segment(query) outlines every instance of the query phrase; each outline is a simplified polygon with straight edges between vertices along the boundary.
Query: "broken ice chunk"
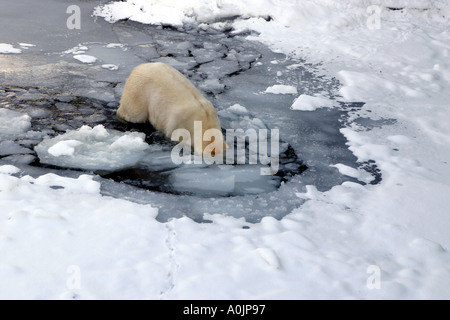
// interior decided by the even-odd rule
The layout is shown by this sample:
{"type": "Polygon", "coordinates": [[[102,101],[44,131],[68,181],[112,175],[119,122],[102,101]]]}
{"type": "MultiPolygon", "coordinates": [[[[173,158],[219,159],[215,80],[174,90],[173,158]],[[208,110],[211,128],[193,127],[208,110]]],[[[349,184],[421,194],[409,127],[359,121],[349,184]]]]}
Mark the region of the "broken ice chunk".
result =
{"type": "Polygon", "coordinates": [[[131,167],[144,157],[149,149],[149,145],[144,141],[145,137],[145,133],[131,132],[124,133],[118,131],[105,129],[103,125],[99,125],[93,128],[84,125],[80,129],[68,131],[64,134],[50,139],[46,139],[36,146],[35,148],[41,163],[49,164],[61,167],[84,169],[85,170],[99,170],[112,171],[131,167]]]}

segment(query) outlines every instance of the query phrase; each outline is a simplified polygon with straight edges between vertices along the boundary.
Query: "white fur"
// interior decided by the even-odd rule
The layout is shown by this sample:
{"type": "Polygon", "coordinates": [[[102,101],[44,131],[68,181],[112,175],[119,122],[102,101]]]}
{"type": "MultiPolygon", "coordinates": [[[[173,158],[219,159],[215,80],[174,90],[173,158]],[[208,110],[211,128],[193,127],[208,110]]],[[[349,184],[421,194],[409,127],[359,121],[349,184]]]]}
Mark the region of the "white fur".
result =
{"type": "MultiPolygon", "coordinates": [[[[118,118],[127,122],[142,123],[149,121],[158,131],[162,132],[170,139],[173,131],[177,129],[187,129],[193,138],[194,135],[194,121],[202,121],[202,134],[209,129],[216,129],[221,130],[220,122],[213,106],[195,87],[187,78],[174,68],[163,63],[145,63],[134,68],[126,82],[117,113],[118,118]]],[[[223,138],[221,134],[222,141],[215,141],[217,146],[223,146],[216,148],[215,153],[222,153],[224,148],[223,138]]],[[[194,151],[201,154],[209,143],[203,142],[203,146],[194,145],[194,151]]]]}

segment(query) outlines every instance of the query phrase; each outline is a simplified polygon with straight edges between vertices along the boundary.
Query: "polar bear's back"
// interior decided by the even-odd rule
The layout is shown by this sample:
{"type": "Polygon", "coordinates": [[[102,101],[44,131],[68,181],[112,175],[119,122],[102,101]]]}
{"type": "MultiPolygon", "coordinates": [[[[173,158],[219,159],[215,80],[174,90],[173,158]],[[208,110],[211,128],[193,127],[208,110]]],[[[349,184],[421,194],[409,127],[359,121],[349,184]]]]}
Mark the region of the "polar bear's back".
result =
{"type": "Polygon", "coordinates": [[[173,130],[179,128],[185,128],[191,130],[185,124],[194,120],[204,121],[210,127],[215,127],[220,126],[213,106],[184,75],[172,67],[163,63],[145,63],[134,68],[126,82],[117,114],[119,118],[129,122],[140,123],[150,121],[156,129],[170,135],[173,130]]]}

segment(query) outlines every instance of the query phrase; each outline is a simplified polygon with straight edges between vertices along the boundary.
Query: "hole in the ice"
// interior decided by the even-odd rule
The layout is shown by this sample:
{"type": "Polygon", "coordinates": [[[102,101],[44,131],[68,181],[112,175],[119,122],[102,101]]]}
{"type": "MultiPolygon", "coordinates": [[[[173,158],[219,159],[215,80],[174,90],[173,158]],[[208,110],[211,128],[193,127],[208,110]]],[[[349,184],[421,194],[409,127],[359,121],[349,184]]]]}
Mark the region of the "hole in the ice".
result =
{"type": "MultiPolygon", "coordinates": [[[[171,148],[175,145],[167,140],[164,135],[156,131],[149,125],[140,125],[121,123],[114,128],[128,132],[136,129],[146,131],[146,143],[162,146],[162,150],[151,154],[135,166],[110,172],[106,171],[95,172],[104,178],[128,184],[137,187],[149,190],[180,195],[188,195],[200,197],[224,197],[268,193],[276,190],[284,183],[307,169],[306,165],[301,160],[290,145],[282,142],[280,152],[276,160],[279,166],[273,175],[261,175],[261,169],[267,167],[260,164],[250,162],[250,144],[248,140],[245,141],[245,150],[235,141],[234,150],[234,161],[226,160],[226,154],[223,155],[223,164],[206,165],[205,163],[175,165],[171,158],[171,148]],[[245,151],[245,158],[238,161],[238,150],[245,151]]],[[[192,160],[195,161],[192,153],[192,160]]]]}
{"type": "MultiPolygon", "coordinates": [[[[264,194],[270,193],[279,189],[281,185],[289,181],[294,177],[303,173],[307,168],[291,146],[280,140],[279,167],[274,176],[265,176],[260,174],[261,165],[249,165],[249,140],[245,145],[245,160],[243,164],[236,165],[237,150],[235,149],[234,165],[187,165],[177,166],[173,164],[170,158],[170,151],[174,144],[165,138],[163,134],[158,132],[149,124],[131,124],[117,121],[115,116],[116,106],[112,107],[101,101],[84,97],[66,95],[62,96],[58,93],[50,93],[38,88],[15,88],[13,92],[17,95],[31,91],[44,97],[36,101],[21,101],[18,105],[12,97],[10,107],[15,110],[27,112],[32,108],[38,111],[43,109],[49,113],[47,117],[32,117],[32,130],[39,131],[47,130],[49,136],[55,137],[71,130],[75,130],[84,125],[93,127],[101,123],[105,128],[123,132],[140,132],[145,134],[145,142],[152,146],[160,146],[160,152],[150,154],[146,160],[119,170],[90,170],[104,178],[148,190],[177,195],[186,195],[206,198],[215,197],[228,197],[264,194]]],[[[230,114],[228,110],[219,111],[220,117],[229,117],[228,123],[238,122],[247,116],[246,123],[260,124],[257,118],[249,118],[249,114],[244,112],[245,116],[239,115],[241,108],[233,106],[234,113],[230,114]]],[[[358,166],[375,177],[369,184],[377,184],[382,180],[381,173],[375,163],[367,162],[358,166]]],[[[31,165],[53,169],[69,169],[77,171],[87,171],[76,167],[42,162],[37,158],[31,165]]],[[[383,121],[370,121],[371,126],[376,126],[393,124],[384,118],[383,121]]],[[[358,118],[357,123],[364,126],[369,124],[365,118],[358,118]]],[[[354,111],[359,109],[355,103],[354,111]]]]}
{"type": "MultiPolygon", "coordinates": [[[[20,100],[20,105],[12,98],[11,108],[17,111],[29,112],[30,109],[36,110],[37,115],[41,109],[47,111],[47,116],[31,118],[32,130],[47,133],[29,144],[39,155],[30,165],[58,170],[65,169],[94,172],[104,178],[148,190],[177,195],[186,195],[206,198],[213,197],[229,197],[269,193],[277,190],[284,183],[305,171],[306,167],[290,145],[280,140],[277,171],[272,175],[261,175],[261,169],[270,167],[272,164],[251,163],[249,159],[250,153],[249,137],[245,138],[243,163],[237,161],[238,154],[237,137],[234,137],[234,159],[231,163],[224,159],[224,165],[188,164],[174,165],[171,156],[171,150],[175,144],[168,140],[162,133],[158,132],[149,124],[133,124],[120,122],[116,120],[115,112],[117,108],[98,100],[79,96],[62,95],[58,93],[51,93],[39,88],[19,88],[24,92],[31,91],[42,96],[39,102],[20,100]],[[156,148],[135,165],[127,165],[120,169],[92,169],[83,166],[82,161],[93,161],[93,159],[80,159],[80,165],[64,162],[64,154],[55,162],[42,159],[36,147],[42,143],[42,139],[46,136],[50,139],[60,137],[68,132],[75,132],[83,126],[94,128],[98,125],[102,125],[105,129],[126,134],[133,133],[143,133],[147,144],[156,148]]],[[[221,115],[231,117],[228,122],[243,121],[247,124],[260,126],[264,125],[259,119],[250,117],[248,113],[244,116],[234,113],[225,113],[221,115]]],[[[67,142],[65,148],[72,148],[78,143],[67,142]]],[[[267,156],[271,155],[269,139],[268,144],[267,156]]],[[[222,130],[225,135],[227,130],[222,130]]]]}
{"type": "MultiPolygon", "coordinates": [[[[32,88],[28,90],[42,93],[45,98],[38,101],[15,101],[14,96],[24,93],[25,88],[17,88],[16,94],[5,93],[7,100],[7,108],[26,113],[30,110],[44,110],[48,112],[46,117],[31,117],[32,131],[43,133],[41,137],[26,143],[32,148],[41,142],[44,136],[57,137],[69,131],[74,131],[85,125],[92,127],[101,124],[107,129],[125,133],[144,133],[146,143],[160,148],[158,155],[139,165],[116,171],[94,171],[102,178],[102,194],[125,198],[154,205],[159,208],[158,222],[187,215],[197,222],[206,222],[203,213],[232,215],[236,217],[244,217],[247,222],[254,223],[268,215],[279,219],[304,202],[294,194],[304,191],[300,187],[305,184],[317,185],[319,190],[326,190],[332,183],[337,184],[343,181],[336,173],[330,172],[328,164],[324,166],[315,164],[308,169],[291,145],[280,140],[279,169],[275,176],[260,176],[258,166],[247,165],[211,166],[192,166],[176,167],[170,160],[170,151],[173,144],[149,124],[133,124],[117,122],[115,115],[117,104],[109,104],[95,99],[49,92],[44,89],[32,88]],[[57,108],[57,102],[64,102],[74,107],[70,112],[57,108]],[[227,175],[227,170],[235,172],[227,175]],[[334,175],[327,181],[329,174],[334,175]]],[[[225,121],[224,127],[240,126],[242,122],[259,127],[264,124],[237,105],[226,109],[218,110],[219,117],[225,121]]],[[[36,167],[59,171],[63,175],[72,171],[82,172],[91,171],[78,168],[46,164],[36,158],[29,164],[36,167]]],[[[377,184],[382,180],[381,173],[373,160],[366,163],[354,163],[360,168],[370,173],[374,178],[369,184],[377,184]]],[[[327,144],[326,134],[334,142],[336,137],[325,129],[318,142],[327,144]]],[[[315,123],[316,118],[308,119],[311,113],[301,115],[307,123],[315,123]]],[[[348,110],[358,111],[362,105],[352,104],[348,110]]],[[[321,119],[329,119],[327,113],[316,115],[321,119]]],[[[338,112],[333,119],[338,123],[342,120],[338,112]]],[[[363,183],[349,177],[347,180],[363,183]]],[[[246,158],[248,151],[248,145],[246,145],[246,158]]],[[[328,127],[321,125],[321,130],[328,127]]],[[[345,139],[339,143],[345,144],[345,139]]],[[[312,128],[312,135],[316,131],[312,128]]]]}

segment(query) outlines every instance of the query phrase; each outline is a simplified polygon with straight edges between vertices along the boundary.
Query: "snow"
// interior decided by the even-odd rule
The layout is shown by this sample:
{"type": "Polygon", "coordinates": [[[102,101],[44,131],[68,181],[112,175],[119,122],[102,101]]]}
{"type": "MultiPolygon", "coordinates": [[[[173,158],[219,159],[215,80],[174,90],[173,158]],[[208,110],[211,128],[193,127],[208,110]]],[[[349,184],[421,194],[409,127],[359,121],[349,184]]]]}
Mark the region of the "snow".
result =
{"type": "Polygon", "coordinates": [[[212,194],[216,195],[241,194],[256,194],[266,192],[270,192],[276,190],[277,181],[270,176],[260,174],[261,167],[252,165],[243,165],[236,168],[229,166],[220,166],[206,169],[202,168],[198,169],[193,169],[189,167],[183,169],[175,170],[170,177],[173,187],[176,191],[183,192],[193,192],[205,195],[212,194]]]}
{"type": "MultiPolygon", "coordinates": [[[[65,178],[50,172],[24,176],[19,165],[0,165],[0,298],[75,299],[400,299],[448,299],[450,295],[449,217],[450,197],[450,103],[448,97],[450,77],[449,52],[450,34],[448,30],[450,7],[447,1],[323,0],[297,1],[290,0],[154,1],[134,0],[97,6],[94,13],[110,22],[125,19],[180,28],[188,24],[218,25],[224,18],[241,17],[230,22],[236,31],[254,30],[247,39],[261,41],[275,50],[311,63],[320,63],[317,72],[340,80],[340,87],[333,96],[301,94],[291,108],[307,115],[325,108],[336,109],[339,102],[362,101],[366,105],[352,114],[353,120],[363,115],[374,120],[395,119],[397,124],[366,129],[350,121],[341,129],[350,151],[362,162],[375,162],[382,174],[381,182],[373,185],[366,172],[341,163],[334,163],[331,167],[364,183],[347,181],[323,192],[311,184],[295,194],[305,202],[283,218],[264,217],[259,223],[250,223],[241,218],[203,212],[210,223],[200,224],[187,217],[176,218],[164,223],[155,220],[159,210],[156,206],[102,195],[100,178],[92,173],[65,178]],[[381,9],[379,28],[368,28],[373,13],[367,8],[375,3],[381,9]],[[368,286],[372,279],[378,286],[368,286]],[[378,279],[373,271],[380,270],[378,279]]],[[[91,169],[129,165],[139,160],[148,148],[140,135],[116,132],[100,127],[81,127],[43,141],[36,149],[41,160],[70,167],[70,163],[91,169]]],[[[18,139],[29,134],[31,117],[0,108],[0,139],[18,139]]],[[[227,185],[219,168],[210,185],[198,184],[202,189],[215,188],[214,178],[227,185]]],[[[245,115],[248,109],[236,103],[225,111],[245,115]]],[[[191,172],[178,171],[174,179],[192,181],[191,172]]],[[[204,69],[214,78],[214,64],[204,69]]],[[[234,63],[226,62],[231,73],[237,67],[234,63]]],[[[275,197],[271,200],[278,206],[286,204],[275,197]]],[[[275,84],[293,87],[291,83],[275,84]]]]}
{"type": "Polygon", "coordinates": [[[139,297],[141,292],[128,289],[139,283],[155,290],[146,291],[148,295],[156,294],[166,278],[164,268],[159,266],[168,262],[164,254],[164,242],[165,236],[163,226],[150,217],[156,217],[157,210],[148,206],[142,206],[122,200],[100,196],[100,183],[93,181],[93,176],[82,175],[75,179],[61,177],[51,174],[46,174],[35,179],[29,176],[18,178],[1,173],[0,200],[2,204],[0,245],[2,253],[0,268],[2,275],[2,284],[1,297],[9,299],[29,297],[47,299],[98,298],[99,288],[109,287],[101,296],[105,298],[111,297],[109,292],[122,292],[123,297],[139,297]],[[78,286],[69,284],[71,266],[79,267],[82,287],[89,282],[88,291],[78,290],[78,286]],[[125,267],[135,256],[149,256],[149,259],[141,260],[136,268],[125,267]],[[86,250],[89,246],[99,252],[86,255],[86,250]],[[125,235],[133,232],[136,242],[125,235]],[[120,273],[104,272],[104,268],[115,270],[120,273]],[[149,239],[149,234],[160,239],[156,241],[149,239]],[[108,252],[109,257],[105,260],[106,256],[99,251],[108,252]],[[154,269],[151,275],[147,273],[148,268],[154,269]],[[28,253],[18,256],[19,251],[28,253]],[[45,259],[41,256],[45,251],[45,259]]]}
{"type": "Polygon", "coordinates": [[[58,142],[52,146],[48,149],[48,153],[55,157],[59,157],[64,155],[69,156],[73,156],[75,152],[75,147],[76,147],[82,144],[80,141],[74,140],[65,140],[67,141],[62,141],[58,142]]]}
{"type": "Polygon", "coordinates": [[[25,49],[30,49],[28,48],[33,47],[37,46],[35,44],[25,43],[19,43],[20,46],[25,49]]]}
{"type": "Polygon", "coordinates": [[[89,64],[93,63],[97,61],[97,58],[93,56],[89,55],[81,54],[76,54],[72,57],[75,59],[83,63],[85,63],[89,64]]]}
{"type": "Polygon", "coordinates": [[[4,165],[0,167],[0,173],[7,174],[14,174],[20,172],[20,169],[17,168],[11,165],[4,165]]]}
{"type": "Polygon", "coordinates": [[[114,64],[104,64],[103,63],[102,68],[112,71],[114,71],[118,69],[118,66],[114,64]]]}
{"type": "Polygon", "coordinates": [[[99,125],[92,128],[88,126],[83,126],[77,130],[69,130],[64,134],[48,139],[44,140],[35,147],[41,162],[58,166],[63,167],[77,168],[89,170],[116,170],[134,165],[145,155],[150,146],[144,142],[145,134],[136,132],[124,134],[117,131],[105,129],[103,125],[99,125]]]}
{"type": "Polygon", "coordinates": [[[302,94],[295,100],[291,107],[291,109],[295,110],[306,111],[313,111],[317,109],[317,108],[326,107],[332,107],[334,106],[334,102],[330,100],[323,97],[306,95],[307,94],[302,94]]]}
{"type": "Polygon", "coordinates": [[[25,133],[30,129],[31,125],[30,121],[31,117],[28,115],[6,109],[0,109],[0,134],[5,135],[16,135],[20,134],[25,133]]]}
{"type": "Polygon", "coordinates": [[[353,177],[361,181],[366,183],[370,183],[373,179],[373,178],[369,173],[365,171],[360,169],[356,169],[346,165],[342,164],[331,165],[334,167],[338,169],[341,173],[347,176],[353,177]]]}
{"type": "Polygon", "coordinates": [[[8,54],[10,53],[17,54],[22,52],[21,49],[14,48],[13,45],[4,43],[0,43],[0,54],[8,54]]]}
{"type": "Polygon", "coordinates": [[[234,104],[228,108],[228,111],[230,111],[236,114],[248,114],[248,110],[243,106],[238,104],[234,104]]]}
{"type": "Polygon", "coordinates": [[[274,86],[268,87],[265,91],[265,93],[278,94],[298,94],[298,92],[296,88],[292,86],[286,85],[272,85],[274,86]]]}

